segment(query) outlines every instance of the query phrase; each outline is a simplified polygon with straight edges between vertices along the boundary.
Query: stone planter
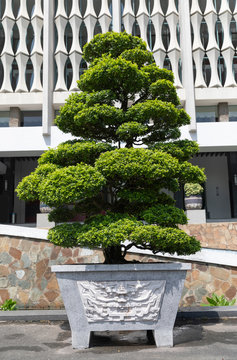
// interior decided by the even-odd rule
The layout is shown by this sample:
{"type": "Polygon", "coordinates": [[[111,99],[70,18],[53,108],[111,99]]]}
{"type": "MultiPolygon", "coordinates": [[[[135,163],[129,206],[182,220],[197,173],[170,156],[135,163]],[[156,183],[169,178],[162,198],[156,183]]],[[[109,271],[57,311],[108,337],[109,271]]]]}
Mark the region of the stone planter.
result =
{"type": "Polygon", "coordinates": [[[193,210],[202,209],[202,196],[200,195],[193,195],[185,197],[185,206],[186,210],[193,210]]]}
{"type": "Polygon", "coordinates": [[[90,335],[92,331],[149,330],[153,330],[156,346],[173,346],[173,328],[186,276],[186,271],[191,269],[191,265],[183,263],[140,263],[138,264],[108,265],[99,264],[93,265],[57,265],[50,267],[56,274],[72,332],[72,347],[80,349],[89,347],[90,335]]]}

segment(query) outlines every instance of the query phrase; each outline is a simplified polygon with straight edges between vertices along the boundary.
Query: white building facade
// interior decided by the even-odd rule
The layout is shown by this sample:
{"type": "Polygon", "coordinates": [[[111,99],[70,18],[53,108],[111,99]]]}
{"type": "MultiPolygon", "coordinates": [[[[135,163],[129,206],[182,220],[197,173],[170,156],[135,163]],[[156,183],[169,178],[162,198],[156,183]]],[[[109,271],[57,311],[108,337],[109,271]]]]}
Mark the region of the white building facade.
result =
{"type": "Polygon", "coordinates": [[[182,129],[182,137],[195,140],[200,144],[200,153],[192,162],[206,168],[207,180],[205,191],[205,205],[208,221],[237,218],[237,0],[47,0],[0,0],[0,223],[24,223],[35,222],[35,216],[38,211],[39,203],[25,203],[17,199],[14,190],[21,178],[31,172],[37,166],[37,158],[45,150],[69,139],[69,135],[62,134],[53,124],[54,116],[70,93],[77,90],[77,81],[88,65],[82,57],[82,48],[96,34],[113,30],[119,32],[124,30],[145,40],[158,66],[170,69],[174,72],[177,91],[183,105],[191,117],[191,124],[182,129]]]}

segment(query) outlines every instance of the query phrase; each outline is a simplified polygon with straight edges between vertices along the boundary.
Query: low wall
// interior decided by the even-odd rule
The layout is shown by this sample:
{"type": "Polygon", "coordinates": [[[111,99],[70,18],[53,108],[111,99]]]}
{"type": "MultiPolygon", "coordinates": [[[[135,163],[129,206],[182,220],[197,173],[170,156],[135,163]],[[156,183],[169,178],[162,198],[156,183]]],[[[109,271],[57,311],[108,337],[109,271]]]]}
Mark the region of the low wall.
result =
{"type": "Polygon", "coordinates": [[[233,250],[237,251],[237,223],[224,222],[222,223],[214,223],[196,224],[180,226],[187,234],[195,236],[200,242],[203,247],[219,249],[224,249],[233,250]]]}
{"type": "MultiPolygon", "coordinates": [[[[103,262],[103,253],[99,250],[92,251],[84,248],[66,249],[55,246],[44,240],[22,237],[0,235],[0,304],[9,298],[16,300],[18,308],[58,309],[63,307],[62,301],[55,276],[50,270],[51,265],[59,264],[82,263],[96,263],[103,262]]],[[[220,295],[224,294],[228,299],[237,298],[236,294],[237,280],[237,261],[236,267],[204,263],[192,261],[192,271],[188,272],[184,290],[180,305],[184,306],[197,305],[205,301],[206,297],[214,292],[220,295]]],[[[133,254],[129,253],[126,258],[130,260],[136,259],[144,262],[163,261],[168,260],[160,257],[141,254],[133,254]]],[[[197,227],[202,225],[193,225],[188,227],[189,232],[197,231],[197,227]]]]}

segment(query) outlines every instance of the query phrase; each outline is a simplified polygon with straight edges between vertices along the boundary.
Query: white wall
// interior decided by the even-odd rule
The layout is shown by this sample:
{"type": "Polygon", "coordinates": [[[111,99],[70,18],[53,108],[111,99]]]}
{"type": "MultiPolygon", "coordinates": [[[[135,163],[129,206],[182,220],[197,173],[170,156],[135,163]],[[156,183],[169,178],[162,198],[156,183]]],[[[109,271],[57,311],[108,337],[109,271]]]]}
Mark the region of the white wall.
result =
{"type": "Polygon", "coordinates": [[[185,140],[185,138],[197,141],[202,152],[215,151],[237,151],[237,122],[211,122],[209,123],[197,123],[197,134],[191,133],[190,134],[188,126],[181,127],[181,138],[185,140]]]}
{"type": "Polygon", "coordinates": [[[52,126],[51,135],[45,137],[42,133],[42,127],[40,126],[38,127],[30,127],[8,128],[0,128],[0,157],[29,156],[39,156],[43,151],[48,150],[49,147],[56,147],[60,143],[74,138],[69,134],[65,134],[60,131],[56,126],[52,126]]]}
{"type": "Polygon", "coordinates": [[[224,156],[206,156],[200,157],[193,159],[192,163],[206,169],[204,170],[207,177],[206,188],[206,196],[207,210],[211,219],[231,219],[230,198],[229,191],[228,176],[227,157],[223,155],[224,156]]]}
{"type": "MultiPolygon", "coordinates": [[[[56,126],[52,126],[51,131],[51,135],[45,136],[42,133],[42,127],[30,127],[8,128],[0,128],[0,157],[15,156],[38,156],[50,147],[55,147],[62,142],[74,138],[69,134],[63,134],[56,126]]],[[[237,140],[236,136],[237,132],[237,122],[225,122],[221,123],[197,123],[197,133],[195,134],[189,132],[189,127],[185,126],[181,128],[182,138],[196,140],[199,144],[201,151],[237,151],[237,140]]]]}

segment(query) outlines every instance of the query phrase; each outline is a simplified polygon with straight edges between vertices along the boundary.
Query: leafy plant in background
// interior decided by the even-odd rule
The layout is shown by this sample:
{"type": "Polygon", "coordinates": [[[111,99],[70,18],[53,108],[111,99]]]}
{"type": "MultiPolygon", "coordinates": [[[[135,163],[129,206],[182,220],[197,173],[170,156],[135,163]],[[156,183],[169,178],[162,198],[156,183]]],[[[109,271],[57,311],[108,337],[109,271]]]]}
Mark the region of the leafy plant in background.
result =
{"type": "Polygon", "coordinates": [[[194,195],[201,195],[203,192],[203,188],[200,184],[196,183],[186,183],[184,186],[184,191],[186,196],[188,197],[194,195]]]}
{"type": "Polygon", "coordinates": [[[16,310],[16,301],[15,301],[11,299],[7,299],[0,307],[0,310],[3,311],[12,311],[16,310]]]}
{"type": "Polygon", "coordinates": [[[174,84],[173,72],[156,67],[152,54],[146,49],[145,42],[128,34],[110,32],[105,34],[98,34],[84,48],[83,57],[90,65],[78,82],[79,92],[70,95],[56,119],[56,124],[64,133],[70,133],[79,139],[60,144],[57,148],[48,150],[40,157],[37,169],[30,175],[22,180],[17,189],[18,195],[23,200],[39,200],[53,208],[49,220],[62,223],[49,231],[49,239],[56,245],[65,247],[84,246],[91,248],[102,247],[106,263],[124,263],[127,251],[133,246],[142,249],[150,249],[153,253],[164,252],[182,254],[191,254],[200,250],[200,242],[177,227],[188,222],[183,210],[177,208],[173,199],[167,192],[176,192],[186,183],[202,183],[206,180],[203,171],[187,161],[198,151],[197,143],[187,140],[180,140],[180,126],[189,124],[190,119],[187,113],[181,108],[174,84]],[[71,221],[78,214],[84,214],[86,218],[84,224],[71,221]]]}
{"type": "Polygon", "coordinates": [[[205,306],[231,306],[235,304],[236,300],[237,299],[231,299],[233,300],[229,301],[224,297],[224,295],[219,296],[213,292],[212,297],[206,297],[208,304],[201,303],[203,304],[200,305],[205,306]]]}

